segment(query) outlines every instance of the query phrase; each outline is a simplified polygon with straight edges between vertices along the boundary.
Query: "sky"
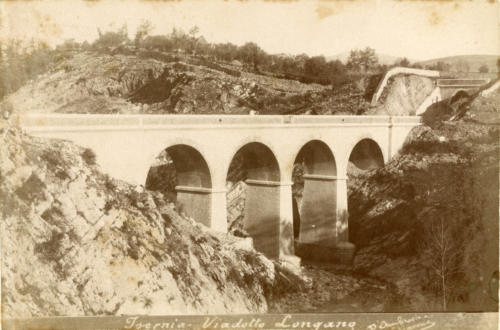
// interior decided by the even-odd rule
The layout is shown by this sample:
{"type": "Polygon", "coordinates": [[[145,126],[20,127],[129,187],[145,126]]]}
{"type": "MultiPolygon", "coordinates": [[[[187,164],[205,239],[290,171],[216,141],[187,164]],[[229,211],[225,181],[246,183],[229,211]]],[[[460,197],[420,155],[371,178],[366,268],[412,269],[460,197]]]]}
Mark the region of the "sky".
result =
{"type": "Polygon", "coordinates": [[[187,30],[196,25],[208,42],[230,42],[239,45],[249,41],[255,42],[267,52],[273,54],[277,53],[319,55],[329,56],[368,46],[375,48],[378,53],[420,60],[455,55],[482,54],[500,54],[500,0],[450,0],[446,1],[428,0],[355,0],[249,1],[196,0],[174,1],[105,0],[99,1],[59,0],[39,1],[0,1],[0,39],[15,38],[26,40],[44,40],[53,46],[69,39],[93,41],[98,35],[97,30],[116,30],[125,23],[132,38],[139,23],[148,20],[155,26],[151,34],[164,34],[170,32],[173,26],[187,30]]]}

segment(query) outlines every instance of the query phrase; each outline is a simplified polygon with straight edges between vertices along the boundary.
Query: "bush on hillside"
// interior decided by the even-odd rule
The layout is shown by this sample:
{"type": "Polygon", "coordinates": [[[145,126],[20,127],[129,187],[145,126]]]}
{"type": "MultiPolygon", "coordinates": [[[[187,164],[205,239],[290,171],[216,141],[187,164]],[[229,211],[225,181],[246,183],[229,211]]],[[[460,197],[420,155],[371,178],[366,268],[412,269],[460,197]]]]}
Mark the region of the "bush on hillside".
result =
{"type": "Polygon", "coordinates": [[[91,149],[90,148],[86,148],[81,155],[86,164],[91,165],[95,165],[96,163],[96,156],[95,152],[91,149]]]}

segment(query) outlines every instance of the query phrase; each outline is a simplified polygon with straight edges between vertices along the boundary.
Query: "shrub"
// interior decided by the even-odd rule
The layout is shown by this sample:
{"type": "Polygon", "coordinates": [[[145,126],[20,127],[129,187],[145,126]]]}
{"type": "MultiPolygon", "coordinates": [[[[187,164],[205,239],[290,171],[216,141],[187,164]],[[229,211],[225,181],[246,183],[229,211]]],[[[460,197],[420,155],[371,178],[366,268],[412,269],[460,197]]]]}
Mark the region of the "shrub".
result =
{"type": "Polygon", "coordinates": [[[45,161],[47,162],[48,167],[55,169],[56,168],[62,165],[61,157],[60,153],[59,153],[55,151],[46,151],[39,157],[45,161]]]}
{"type": "Polygon", "coordinates": [[[82,158],[88,166],[89,165],[95,165],[96,163],[96,155],[94,151],[88,148],[86,148],[82,154],[82,158]]]}
{"type": "Polygon", "coordinates": [[[34,251],[35,253],[39,253],[44,259],[49,261],[52,260],[57,260],[59,257],[62,242],[63,236],[64,238],[64,233],[53,230],[49,239],[43,243],[39,243],[35,244],[34,251]]]}
{"type": "Polygon", "coordinates": [[[104,183],[107,190],[113,191],[117,189],[117,185],[116,184],[111,177],[107,174],[105,174],[104,179],[104,183]]]}

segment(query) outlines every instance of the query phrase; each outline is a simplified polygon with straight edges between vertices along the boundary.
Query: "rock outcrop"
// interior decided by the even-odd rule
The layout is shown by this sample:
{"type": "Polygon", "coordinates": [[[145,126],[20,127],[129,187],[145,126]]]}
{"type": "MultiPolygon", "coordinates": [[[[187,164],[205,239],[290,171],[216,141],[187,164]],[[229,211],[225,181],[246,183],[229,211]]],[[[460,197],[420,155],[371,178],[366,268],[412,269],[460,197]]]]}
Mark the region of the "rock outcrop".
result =
{"type": "Polygon", "coordinates": [[[298,290],[304,283],[294,272],[254,251],[249,241],[228,235],[217,234],[187,218],[178,214],[173,203],[169,203],[161,193],[147,191],[113,179],[100,172],[92,152],[65,141],[35,138],[25,135],[17,129],[0,131],[0,203],[2,211],[2,309],[4,318],[53,316],[148,314],[231,313],[265,312],[275,293],[281,290],[298,290]]]}
{"type": "Polygon", "coordinates": [[[209,114],[213,113],[226,114],[247,114],[251,111],[256,111],[262,114],[299,114],[303,113],[326,114],[355,114],[364,112],[370,104],[364,94],[363,82],[347,84],[334,89],[316,84],[306,84],[293,80],[283,79],[236,70],[237,75],[231,73],[224,65],[196,59],[187,55],[181,58],[166,55],[158,59],[144,57],[140,54],[132,55],[109,55],[93,53],[81,53],[60,62],[50,71],[38,77],[4,99],[0,108],[7,106],[17,112],[106,113],[144,113],[209,114]]]}
{"type": "Polygon", "coordinates": [[[391,115],[395,116],[402,115],[415,115],[418,108],[431,93],[435,87],[432,78],[406,74],[400,74],[392,77],[388,80],[387,85],[381,94],[376,106],[369,111],[370,113],[384,115],[391,115]]]}
{"type": "Polygon", "coordinates": [[[498,109],[491,106],[500,100],[500,93],[488,99],[480,98],[470,102],[470,109],[460,121],[448,121],[452,114],[445,117],[434,117],[433,128],[423,126],[414,129],[400,154],[383,168],[350,178],[349,193],[350,239],[358,248],[354,263],[356,271],[394,283],[403,295],[411,298],[408,302],[413,310],[439,310],[443,307],[438,299],[442,294],[435,268],[436,256],[440,256],[435,239],[443,238],[447,242],[448,249],[444,259],[449,271],[447,282],[449,309],[466,310],[496,310],[498,306],[490,287],[490,280],[498,269],[498,214],[499,130],[494,124],[498,118],[498,109]]]}

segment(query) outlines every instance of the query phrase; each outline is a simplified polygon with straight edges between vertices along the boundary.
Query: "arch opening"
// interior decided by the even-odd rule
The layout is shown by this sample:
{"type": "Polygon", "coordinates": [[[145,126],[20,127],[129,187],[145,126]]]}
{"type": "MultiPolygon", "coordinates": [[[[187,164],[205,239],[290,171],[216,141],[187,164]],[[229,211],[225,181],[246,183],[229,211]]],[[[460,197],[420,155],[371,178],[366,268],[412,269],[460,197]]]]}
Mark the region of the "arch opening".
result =
{"type": "MultiPolygon", "coordinates": [[[[312,244],[334,244],[335,236],[337,185],[337,170],[334,156],[328,145],[321,141],[317,140],[312,140],[307,143],[301,148],[296,157],[294,163],[292,179],[293,183],[292,190],[294,210],[293,215],[293,219],[294,237],[297,242],[312,244]]],[[[297,247],[297,251],[299,254],[302,249],[297,247]]]]}
{"type": "Polygon", "coordinates": [[[458,91],[454,93],[452,97],[450,99],[449,103],[452,104],[453,104],[458,101],[464,99],[468,99],[469,97],[469,93],[466,92],[468,91],[462,90],[458,90],[458,91]]]}
{"type": "Polygon", "coordinates": [[[207,163],[199,151],[189,145],[179,144],[164,149],[158,156],[150,168],[147,177],[145,185],[146,189],[163,193],[167,201],[175,202],[179,212],[184,213],[199,222],[209,225],[210,221],[211,200],[210,196],[212,185],[210,171],[207,163]]]}
{"type": "Polygon", "coordinates": [[[229,166],[226,178],[227,193],[226,197],[228,230],[236,236],[253,237],[254,246],[257,250],[271,257],[276,257],[279,252],[279,241],[280,189],[280,171],[278,162],[271,149],[261,143],[252,142],[243,146],[235,153],[229,166]]]}
{"type": "Polygon", "coordinates": [[[347,196],[348,198],[346,207],[349,226],[348,235],[350,241],[352,241],[356,236],[359,226],[359,222],[356,216],[357,212],[354,211],[357,206],[358,200],[353,192],[361,185],[364,179],[364,174],[370,171],[384,166],[384,160],[382,152],[380,148],[376,142],[370,139],[363,139],[357,143],[351,152],[347,168],[347,196]]]}
{"type": "Polygon", "coordinates": [[[365,171],[374,169],[379,168],[384,166],[384,159],[383,154],[378,144],[374,140],[366,138],[358,142],[353,149],[349,157],[348,172],[365,171]]]}

